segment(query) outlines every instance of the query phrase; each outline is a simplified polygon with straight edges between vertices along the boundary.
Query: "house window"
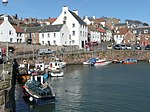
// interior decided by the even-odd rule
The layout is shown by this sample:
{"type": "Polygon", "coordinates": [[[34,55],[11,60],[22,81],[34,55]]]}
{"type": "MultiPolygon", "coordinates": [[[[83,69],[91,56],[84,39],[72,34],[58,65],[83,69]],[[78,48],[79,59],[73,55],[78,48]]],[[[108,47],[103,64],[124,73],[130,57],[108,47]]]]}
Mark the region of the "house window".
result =
{"type": "Polygon", "coordinates": [[[69,39],[71,39],[71,35],[69,35],[69,39]]]}
{"type": "Polygon", "coordinates": [[[72,44],[76,43],[74,42],[76,41],[72,40],[72,44]]]}
{"type": "Polygon", "coordinates": [[[53,43],[56,44],[56,41],[54,39],[53,43]]]}
{"type": "Polygon", "coordinates": [[[42,41],[42,45],[44,45],[44,41],[42,41]]]}
{"type": "Polygon", "coordinates": [[[80,31],[80,36],[82,36],[82,31],[80,31]]]}
{"type": "Polygon", "coordinates": [[[17,44],[19,41],[19,39],[17,39],[17,44]]]}
{"type": "Polygon", "coordinates": [[[54,37],[56,37],[56,33],[54,33],[54,37]]]}
{"type": "Polygon", "coordinates": [[[73,37],[75,35],[75,31],[73,31],[72,33],[73,37]]]}
{"type": "Polygon", "coordinates": [[[64,14],[66,14],[66,11],[64,11],[64,14]]]}
{"type": "Polygon", "coordinates": [[[50,41],[47,42],[50,47],[50,41]]]}
{"type": "Polygon", "coordinates": [[[10,29],[9,31],[9,35],[13,34],[12,33],[10,29]]]}
{"type": "Polygon", "coordinates": [[[10,38],[10,42],[14,41],[13,40],[13,38],[10,38]]]}
{"type": "Polygon", "coordinates": [[[62,37],[64,37],[64,33],[62,33],[62,37]]]}
{"type": "Polygon", "coordinates": [[[75,26],[74,22],[72,25],[72,28],[76,27],[75,26]]]}
{"type": "Polygon", "coordinates": [[[64,16],[64,20],[67,20],[67,18],[68,17],[64,16]]]}
{"type": "Polygon", "coordinates": [[[44,34],[42,34],[43,39],[44,38],[44,34]]]}
{"type": "Polygon", "coordinates": [[[148,33],[148,30],[144,30],[144,33],[148,33]]]}
{"type": "Polygon", "coordinates": [[[63,24],[66,24],[66,21],[64,19],[63,24]]]}
{"type": "Polygon", "coordinates": [[[50,37],[50,34],[48,32],[48,37],[50,37]]]}

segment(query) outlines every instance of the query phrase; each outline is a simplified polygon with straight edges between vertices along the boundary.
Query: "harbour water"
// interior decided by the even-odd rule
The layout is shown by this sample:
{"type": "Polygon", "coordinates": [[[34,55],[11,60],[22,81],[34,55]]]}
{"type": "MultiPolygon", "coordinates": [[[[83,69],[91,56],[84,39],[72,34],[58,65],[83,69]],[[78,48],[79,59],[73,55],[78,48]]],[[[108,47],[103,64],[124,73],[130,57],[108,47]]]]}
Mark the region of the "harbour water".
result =
{"type": "Polygon", "coordinates": [[[139,62],[136,64],[130,65],[116,64],[112,64],[105,66],[99,67],[80,65],[71,65],[67,66],[64,70],[64,78],[51,78],[50,81],[53,88],[56,94],[56,101],[55,105],[49,105],[39,106],[27,103],[22,97],[22,92],[21,85],[17,84],[16,87],[16,112],[150,112],[150,63],[144,62],[139,62]]]}

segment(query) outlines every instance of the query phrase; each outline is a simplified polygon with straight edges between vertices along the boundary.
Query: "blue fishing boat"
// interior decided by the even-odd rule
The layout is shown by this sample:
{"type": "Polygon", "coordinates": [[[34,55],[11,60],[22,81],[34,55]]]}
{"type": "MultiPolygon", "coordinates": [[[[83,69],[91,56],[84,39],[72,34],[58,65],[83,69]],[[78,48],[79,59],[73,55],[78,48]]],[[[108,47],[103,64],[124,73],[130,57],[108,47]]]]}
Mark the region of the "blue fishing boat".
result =
{"type": "Polygon", "coordinates": [[[133,64],[137,63],[137,59],[132,58],[128,58],[128,59],[122,61],[123,64],[133,64]]]}
{"type": "Polygon", "coordinates": [[[43,75],[39,76],[39,75],[37,76],[31,76],[30,80],[28,80],[22,88],[23,88],[24,97],[25,97],[31,102],[33,102],[39,105],[47,104],[51,103],[55,103],[55,95],[52,88],[48,82],[44,80],[44,76],[43,75]]]}

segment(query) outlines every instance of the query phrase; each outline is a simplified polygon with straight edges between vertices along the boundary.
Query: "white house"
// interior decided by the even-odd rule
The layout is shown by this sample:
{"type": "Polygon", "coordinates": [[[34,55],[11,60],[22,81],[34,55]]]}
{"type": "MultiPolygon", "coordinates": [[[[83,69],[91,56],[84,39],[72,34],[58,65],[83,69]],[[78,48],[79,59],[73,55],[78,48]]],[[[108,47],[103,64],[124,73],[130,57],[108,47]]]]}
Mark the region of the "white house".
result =
{"type": "Polygon", "coordinates": [[[43,26],[39,32],[39,43],[42,45],[56,45],[60,46],[65,45],[69,45],[69,31],[66,25],[64,24],[59,24],[57,25],[51,25],[43,26]]]}
{"type": "Polygon", "coordinates": [[[101,43],[101,32],[98,31],[100,30],[97,30],[94,26],[90,25],[88,25],[88,31],[89,29],[88,33],[89,31],[88,40],[91,42],[96,42],[101,43]]]}
{"type": "Polygon", "coordinates": [[[87,25],[93,25],[95,20],[95,16],[91,17],[89,17],[85,16],[83,20],[87,25]]]}
{"type": "Polygon", "coordinates": [[[125,34],[130,30],[127,28],[121,28],[117,30],[115,30],[114,35],[114,40],[116,43],[117,44],[125,43],[124,42],[124,38],[125,34]]]}
{"type": "Polygon", "coordinates": [[[0,25],[0,41],[3,42],[8,42],[15,43],[13,42],[21,43],[25,42],[24,32],[23,29],[22,30],[19,26],[13,25],[12,26],[8,19],[8,16],[7,15],[4,15],[0,17],[3,18],[0,25]]]}
{"type": "Polygon", "coordinates": [[[52,25],[61,24],[66,24],[69,30],[69,45],[78,45],[80,49],[81,48],[84,48],[86,41],[87,43],[88,28],[84,21],[78,16],[78,12],[77,10],[73,11],[70,11],[68,8],[68,6],[64,6],[62,9],[62,11],[58,18],[52,23],[52,25]]]}

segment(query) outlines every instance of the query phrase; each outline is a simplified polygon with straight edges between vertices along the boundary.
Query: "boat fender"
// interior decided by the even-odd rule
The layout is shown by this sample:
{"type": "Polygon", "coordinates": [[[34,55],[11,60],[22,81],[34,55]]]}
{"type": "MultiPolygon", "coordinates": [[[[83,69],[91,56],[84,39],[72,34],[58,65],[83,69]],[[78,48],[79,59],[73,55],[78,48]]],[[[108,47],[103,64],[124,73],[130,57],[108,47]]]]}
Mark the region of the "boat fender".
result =
{"type": "Polygon", "coordinates": [[[30,101],[32,102],[33,101],[33,97],[30,97],[29,100],[30,101]]]}

